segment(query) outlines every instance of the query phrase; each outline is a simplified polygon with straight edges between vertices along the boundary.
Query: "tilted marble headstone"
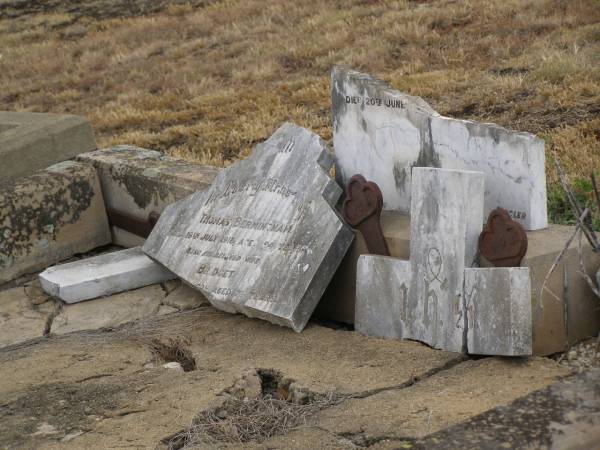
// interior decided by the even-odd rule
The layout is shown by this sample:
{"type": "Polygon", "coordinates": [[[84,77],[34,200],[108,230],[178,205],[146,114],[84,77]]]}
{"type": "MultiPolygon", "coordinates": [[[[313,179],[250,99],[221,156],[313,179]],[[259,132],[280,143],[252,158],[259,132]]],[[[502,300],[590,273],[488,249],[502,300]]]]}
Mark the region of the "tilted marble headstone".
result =
{"type": "Polygon", "coordinates": [[[512,267],[510,268],[469,268],[465,270],[465,297],[468,323],[467,341],[468,352],[474,354],[518,356],[532,355],[532,313],[530,272],[528,267],[512,267]]]}
{"type": "Polygon", "coordinates": [[[496,125],[456,119],[441,116],[420,98],[410,96],[394,90],[384,83],[370,76],[345,68],[335,67],[332,72],[333,138],[336,161],[336,173],[341,184],[346,185],[351,176],[358,173],[378,184],[383,193],[385,210],[409,211],[410,204],[411,168],[422,166],[479,171],[485,173],[485,217],[496,207],[505,208],[525,229],[534,230],[547,227],[545,160],[544,142],[533,134],[510,131],[496,125]]]}
{"type": "MultiPolygon", "coordinates": [[[[423,341],[436,348],[459,352],[463,350],[464,336],[463,280],[464,269],[473,265],[477,252],[477,240],[482,227],[484,176],[478,172],[429,168],[413,168],[412,179],[410,263],[392,258],[368,262],[372,256],[361,256],[357,273],[356,326],[358,330],[366,332],[374,326],[371,318],[365,324],[372,297],[382,296],[388,299],[379,298],[379,302],[393,301],[400,304],[395,307],[383,307],[383,311],[396,308],[402,313],[394,317],[394,330],[400,333],[396,337],[423,341]],[[390,285],[379,294],[369,295],[369,284],[375,279],[380,281],[386,270],[395,275],[388,278],[390,285]],[[368,271],[370,264],[375,270],[368,271]],[[385,265],[391,266],[384,270],[385,265]]],[[[390,325],[382,323],[381,331],[374,330],[376,335],[390,335],[390,325]]]]}
{"type": "Polygon", "coordinates": [[[192,195],[166,208],[143,248],[147,254],[167,267],[190,285],[202,291],[214,307],[230,312],[238,312],[302,331],[353,238],[353,233],[333,208],[342,192],[337,183],[327,175],[334,161],[324,142],[315,134],[291,124],[284,124],[265,142],[257,146],[249,157],[221,171],[209,189],[192,195]]]}

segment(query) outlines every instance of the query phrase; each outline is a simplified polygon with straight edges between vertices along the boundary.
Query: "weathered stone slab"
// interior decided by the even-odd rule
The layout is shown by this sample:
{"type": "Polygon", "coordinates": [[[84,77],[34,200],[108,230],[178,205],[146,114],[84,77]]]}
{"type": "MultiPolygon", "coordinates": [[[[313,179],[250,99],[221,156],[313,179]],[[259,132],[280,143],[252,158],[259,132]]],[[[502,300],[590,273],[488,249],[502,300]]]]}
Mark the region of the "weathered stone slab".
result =
{"type": "Polygon", "coordinates": [[[463,292],[464,268],[472,266],[476,258],[478,237],[482,228],[484,180],[483,174],[476,172],[426,168],[414,168],[412,173],[411,234],[410,250],[412,270],[409,291],[407,320],[410,325],[410,333],[403,337],[420,340],[438,348],[454,351],[462,351],[464,326],[463,292]]]}
{"type": "Polygon", "coordinates": [[[123,324],[146,318],[159,315],[164,293],[160,285],[153,285],[88,302],[65,305],[59,315],[54,318],[49,331],[54,334],[63,334],[77,331],[116,327],[123,324]]]}
{"type": "Polygon", "coordinates": [[[52,164],[70,159],[80,153],[88,152],[96,148],[92,127],[85,117],[60,114],[22,113],[0,111],[0,169],[0,180],[9,180],[28,175],[39,169],[44,168],[52,164]]]}
{"type": "Polygon", "coordinates": [[[525,267],[513,267],[511,268],[465,268],[465,295],[467,314],[467,346],[469,353],[475,354],[517,356],[532,355],[532,321],[531,288],[529,268],[525,267]]]}
{"type": "MultiPolygon", "coordinates": [[[[166,206],[195,192],[207,189],[213,181],[218,171],[215,167],[200,165],[167,156],[159,152],[128,145],[122,145],[78,155],[77,160],[93,164],[99,176],[107,209],[118,211],[140,220],[147,220],[150,214],[154,212],[161,213],[166,206]]],[[[144,239],[113,225],[113,243],[127,247],[142,246],[144,239]]]]}
{"type": "Polygon", "coordinates": [[[77,253],[83,253],[96,247],[110,243],[110,234],[100,185],[93,166],[67,161],[52,166],[33,175],[11,182],[0,184],[0,284],[26,273],[31,273],[68,258],[77,253]]]}
{"type": "Polygon", "coordinates": [[[219,172],[211,188],[193,195],[166,208],[143,248],[147,254],[167,267],[190,285],[202,291],[214,307],[230,312],[238,312],[302,331],[353,238],[353,233],[338,215],[333,206],[341,194],[341,188],[326,174],[333,162],[325,143],[315,134],[291,124],[284,124],[265,142],[257,146],[251,156],[219,172]]]}
{"type": "Polygon", "coordinates": [[[67,303],[74,303],[130,290],[176,278],[176,276],[167,269],[152,260],[142,252],[140,247],[104,254],[90,258],[48,268],[39,275],[40,282],[43,288],[48,294],[60,299],[67,303]]]}
{"type": "Polygon", "coordinates": [[[408,211],[410,206],[411,167],[423,166],[480,171],[485,174],[485,215],[499,206],[508,210],[514,218],[530,231],[547,227],[546,187],[544,141],[528,133],[510,131],[495,125],[455,119],[441,116],[422,100],[393,90],[384,83],[365,74],[336,66],[332,72],[333,139],[336,158],[336,174],[344,186],[353,174],[359,173],[378,184],[384,194],[384,209],[408,211]]]}
{"type": "Polygon", "coordinates": [[[358,258],[357,267],[357,274],[355,322],[355,330],[362,334],[390,338],[399,338],[409,333],[407,322],[408,291],[412,272],[410,262],[391,257],[375,255],[363,255],[358,258]]]}

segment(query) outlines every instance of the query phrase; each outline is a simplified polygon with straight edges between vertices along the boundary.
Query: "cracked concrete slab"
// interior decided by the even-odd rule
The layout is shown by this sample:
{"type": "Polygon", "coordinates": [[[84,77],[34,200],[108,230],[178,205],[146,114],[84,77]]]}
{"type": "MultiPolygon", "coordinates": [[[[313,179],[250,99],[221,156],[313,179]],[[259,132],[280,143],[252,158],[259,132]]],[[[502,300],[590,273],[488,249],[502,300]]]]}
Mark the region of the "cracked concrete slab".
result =
{"type": "Polygon", "coordinates": [[[93,330],[103,328],[113,328],[125,323],[149,317],[158,314],[165,294],[160,285],[152,285],[146,287],[99,299],[64,306],[60,312],[54,319],[49,330],[54,334],[62,334],[84,330],[93,330]]]}
{"type": "Polygon", "coordinates": [[[534,390],[547,386],[561,376],[566,375],[570,372],[550,359],[533,357],[528,359],[488,358],[465,361],[447,370],[439,372],[405,389],[390,390],[362,399],[353,399],[333,408],[323,411],[316,419],[320,427],[330,432],[346,436],[359,446],[379,440],[383,437],[400,439],[410,437],[421,437],[452,425],[493,407],[507,403],[534,390]]]}
{"type": "Polygon", "coordinates": [[[45,297],[35,290],[27,286],[23,286],[1,291],[0,292],[0,348],[44,336],[49,321],[55,312],[56,304],[52,301],[47,301],[47,297],[45,297]]]}
{"type": "Polygon", "coordinates": [[[220,312],[209,306],[197,309],[143,319],[109,331],[82,331],[26,343],[22,347],[0,350],[0,440],[10,447],[48,449],[113,448],[119,446],[154,448],[163,439],[186,428],[197,413],[215,404],[223,390],[233,385],[247,368],[275,369],[315,394],[333,392],[361,398],[348,400],[329,411],[355,415],[346,417],[349,426],[338,425],[334,431],[326,429],[336,419],[325,410],[285,436],[276,436],[261,443],[252,442],[230,446],[237,448],[351,448],[359,418],[364,421],[365,430],[376,435],[398,430],[396,414],[418,437],[427,424],[428,412],[420,410],[427,408],[433,411],[430,426],[431,432],[527,393],[550,382],[566,371],[557,368],[552,360],[527,359],[516,362],[493,358],[465,361],[460,355],[431,349],[418,343],[368,338],[351,331],[333,330],[311,323],[302,334],[261,321],[220,312]],[[144,343],[155,338],[165,342],[176,337],[185,338],[187,347],[196,361],[196,371],[181,372],[165,369],[144,343]],[[106,401],[80,405],[93,392],[104,394],[106,401]],[[30,392],[38,393],[36,400],[37,415],[32,413],[32,402],[24,400],[30,392]],[[449,404],[457,408],[463,401],[465,405],[444,419],[442,412],[449,404]],[[35,434],[45,423],[55,428],[52,435],[35,434]]]}

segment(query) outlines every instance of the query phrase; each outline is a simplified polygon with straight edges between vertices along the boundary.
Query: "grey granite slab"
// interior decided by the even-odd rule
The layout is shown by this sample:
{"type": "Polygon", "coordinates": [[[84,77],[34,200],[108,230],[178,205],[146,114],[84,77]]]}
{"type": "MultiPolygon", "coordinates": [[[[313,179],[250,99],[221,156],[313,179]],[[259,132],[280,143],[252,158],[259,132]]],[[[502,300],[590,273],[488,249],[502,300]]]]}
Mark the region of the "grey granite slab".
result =
{"type": "Polygon", "coordinates": [[[378,184],[382,191],[386,210],[408,211],[410,207],[411,168],[421,166],[479,171],[485,173],[485,217],[493,209],[500,206],[508,210],[512,217],[530,231],[547,227],[547,213],[544,141],[532,134],[507,130],[497,125],[457,119],[441,116],[421,99],[394,90],[381,81],[368,75],[336,66],[332,72],[333,141],[336,157],[336,175],[344,186],[354,174],[359,173],[378,184]]]}
{"type": "Polygon", "coordinates": [[[263,319],[301,331],[305,326],[322,294],[353,239],[353,233],[333,208],[341,194],[341,187],[327,175],[334,161],[324,142],[316,135],[292,124],[284,124],[265,142],[256,146],[251,156],[221,171],[209,189],[192,195],[166,208],[143,248],[147,254],[170,269],[190,285],[203,292],[213,306],[226,311],[263,319]]]}
{"type": "Polygon", "coordinates": [[[512,267],[510,268],[466,268],[465,273],[465,295],[468,321],[467,346],[469,353],[474,354],[520,356],[532,354],[532,313],[530,271],[528,267],[512,267]]]}

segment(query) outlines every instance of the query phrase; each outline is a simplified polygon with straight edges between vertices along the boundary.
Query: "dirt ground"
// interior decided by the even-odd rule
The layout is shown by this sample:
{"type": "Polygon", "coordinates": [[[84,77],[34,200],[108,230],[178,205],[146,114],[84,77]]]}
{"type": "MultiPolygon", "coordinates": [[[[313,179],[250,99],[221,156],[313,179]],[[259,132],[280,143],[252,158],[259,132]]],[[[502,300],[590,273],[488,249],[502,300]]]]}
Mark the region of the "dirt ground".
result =
{"type": "MultiPolygon", "coordinates": [[[[231,392],[249,369],[264,374],[277,374],[274,390],[301,393],[306,402],[316,398],[336,398],[333,402],[315,410],[287,432],[248,442],[199,439],[206,444],[195,448],[222,446],[234,448],[353,448],[402,443],[403,439],[426,436],[494,407],[504,404],[555,381],[571,372],[550,358],[467,358],[457,354],[434,350],[414,342],[368,338],[351,331],[330,329],[313,323],[302,333],[241,316],[222,313],[207,305],[195,310],[165,315],[107,330],[86,331],[37,339],[0,350],[0,448],[17,449],[144,448],[167,448],[166,439],[185,430],[197,414],[224,402],[224,391],[231,392]],[[164,363],[151,349],[152,338],[165,343],[178,339],[195,358],[195,369],[187,372],[163,367],[164,363]]],[[[268,380],[261,375],[260,381],[263,394],[268,380]]]]}

